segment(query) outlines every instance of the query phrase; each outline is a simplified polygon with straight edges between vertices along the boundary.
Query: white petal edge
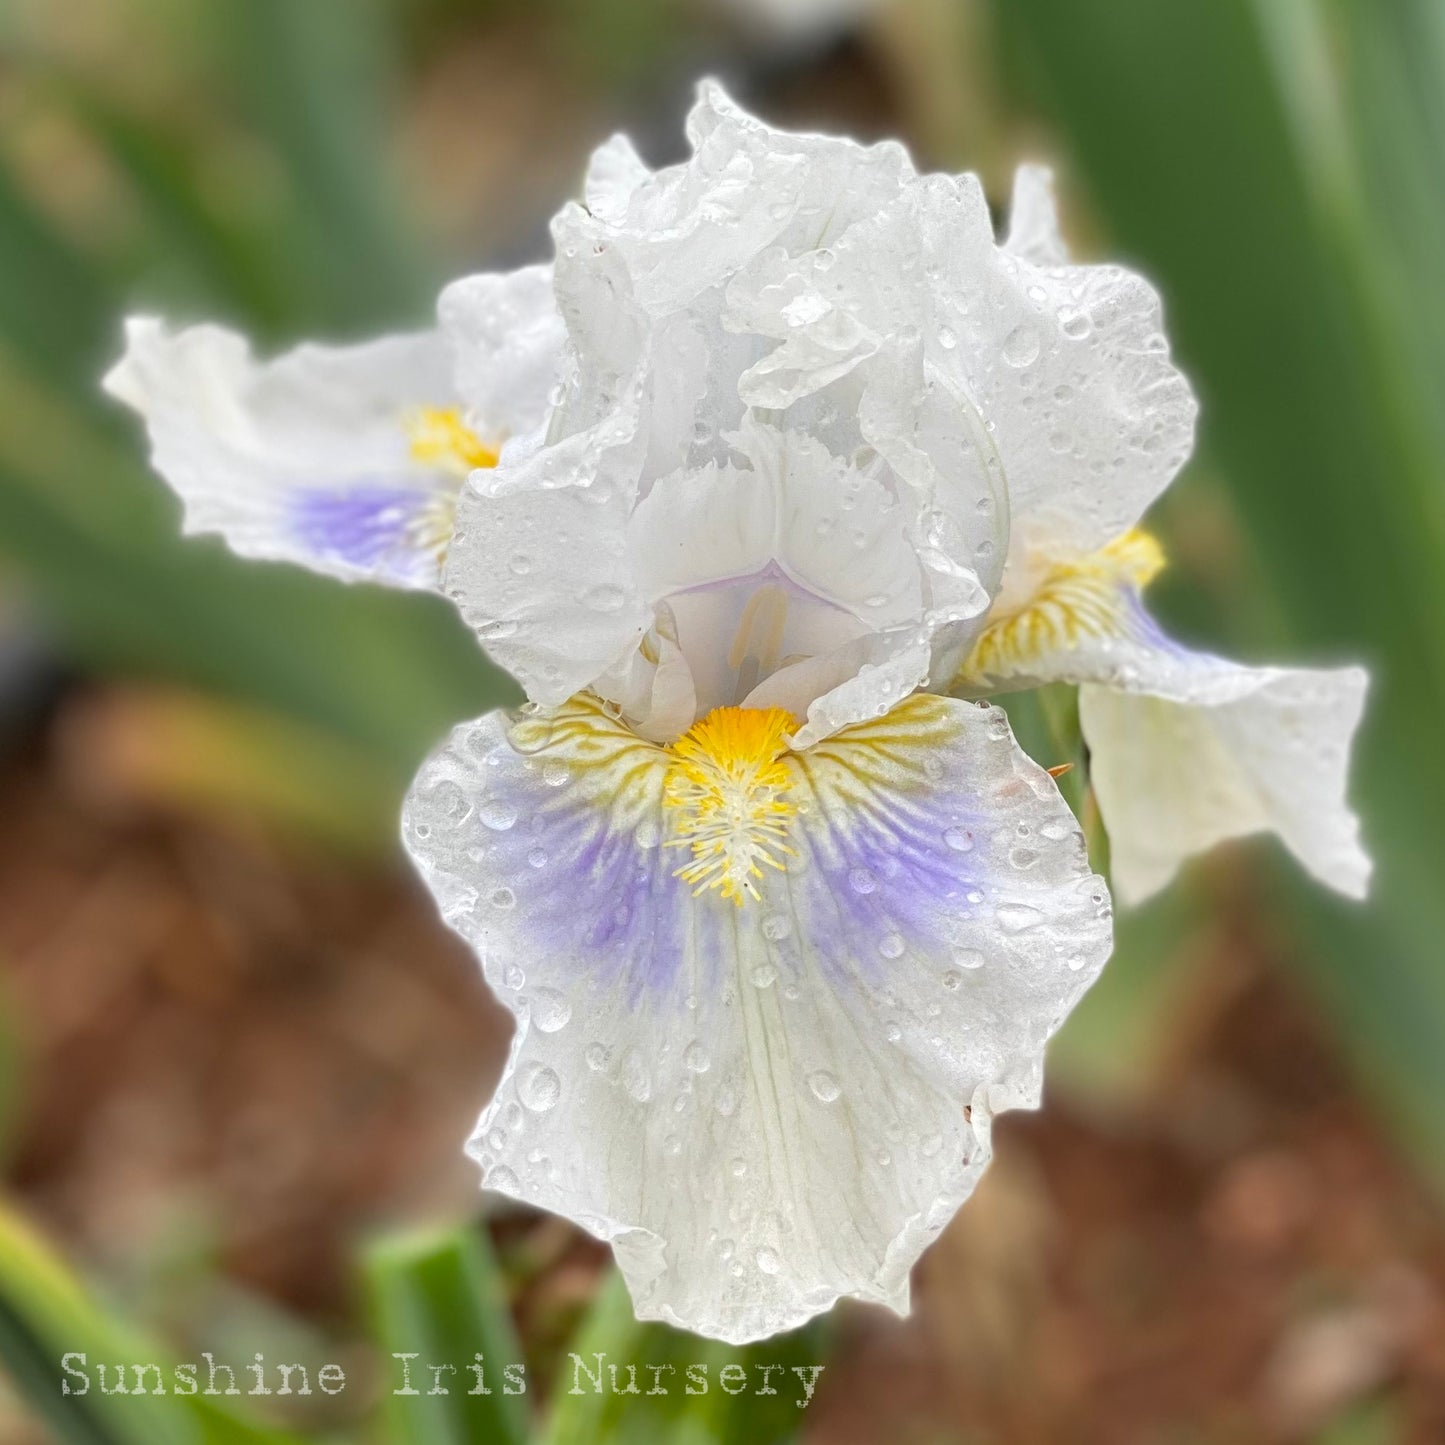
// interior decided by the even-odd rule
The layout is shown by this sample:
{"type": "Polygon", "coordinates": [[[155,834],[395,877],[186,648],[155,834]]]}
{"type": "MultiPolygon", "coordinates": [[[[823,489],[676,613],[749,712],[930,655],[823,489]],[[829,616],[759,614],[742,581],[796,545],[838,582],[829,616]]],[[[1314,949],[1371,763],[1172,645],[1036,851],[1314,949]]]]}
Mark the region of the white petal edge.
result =
{"type": "Polygon", "coordinates": [[[1358,820],[1346,801],[1351,745],[1363,712],[1368,680],[1363,668],[1320,670],[1235,667],[1214,660],[1195,688],[1175,684],[1161,696],[1142,681],[1129,691],[1086,683],[1080,690],[1080,722],[1091,753],[1091,779],[1110,838],[1113,882],[1122,900],[1136,904],[1166,886],[1186,858],[1226,839],[1263,831],[1274,831],[1315,878],[1346,896],[1360,900],[1367,892],[1372,864],[1360,844],[1358,820]]]}

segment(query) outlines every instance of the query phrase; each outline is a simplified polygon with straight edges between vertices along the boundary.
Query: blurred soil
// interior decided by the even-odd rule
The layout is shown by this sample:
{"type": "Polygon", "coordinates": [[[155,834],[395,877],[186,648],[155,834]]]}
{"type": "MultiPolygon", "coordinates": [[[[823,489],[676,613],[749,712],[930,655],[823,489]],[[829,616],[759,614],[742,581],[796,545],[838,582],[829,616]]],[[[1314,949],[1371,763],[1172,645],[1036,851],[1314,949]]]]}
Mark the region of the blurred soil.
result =
{"type": "MultiPolygon", "coordinates": [[[[401,862],[359,866],[278,838],[253,819],[217,817],[159,801],[125,765],[113,699],[78,694],[0,774],[0,956],[11,1027],[25,1048],[8,1185],[75,1257],[122,1275],[196,1237],[229,1278],[328,1330],[346,1331],[348,1251],[377,1222],[475,1210],[473,1174],[459,1150],[505,1054],[507,1022],[401,862]]],[[[1445,1440],[1445,1217],[1395,1155],[1268,951],[1243,928],[1181,1021],[1168,1066],[1141,1100],[1098,1115],[1056,1094],[1040,1115],[1007,1118],[997,1130],[997,1161],[979,1193],[921,1264],[909,1321],[859,1307],[840,1311],[829,1365],[806,1425],[816,1445],[947,1441],[1079,1445],[1445,1440]]],[[[565,1224],[517,1213],[499,1225],[509,1256],[524,1246],[530,1278],[518,1302],[524,1339],[544,1352],[587,1293],[600,1260],[565,1224]]]]}

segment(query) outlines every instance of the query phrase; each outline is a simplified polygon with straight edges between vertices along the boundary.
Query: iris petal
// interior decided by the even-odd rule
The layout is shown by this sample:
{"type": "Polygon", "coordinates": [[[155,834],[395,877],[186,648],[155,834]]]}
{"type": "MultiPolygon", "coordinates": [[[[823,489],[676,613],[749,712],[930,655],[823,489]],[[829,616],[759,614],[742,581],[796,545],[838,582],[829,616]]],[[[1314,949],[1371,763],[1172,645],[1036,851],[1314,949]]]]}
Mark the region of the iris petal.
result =
{"type": "Polygon", "coordinates": [[[510,724],[493,715],[461,728],[423,770],[408,802],[405,840],[452,924],[478,951],[490,983],[519,1020],[508,1068],[471,1144],[489,1186],[567,1216],[613,1244],[640,1314],[739,1342],[797,1325],[845,1294],[906,1308],[909,1267],[969,1193],[990,1156],[990,1119],[1000,1109],[1037,1104],[1043,1044],[1102,965],[1111,941],[1107,892],[1088,867],[1079,830],[1050,779],[1018,751],[998,710],[917,696],[800,753],[782,751],[769,778],[786,825],[785,867],[760,870],[757,900],[695,890],[681,877],[666,787],[678,754],[640,739],[586,696],[510,724]]]}

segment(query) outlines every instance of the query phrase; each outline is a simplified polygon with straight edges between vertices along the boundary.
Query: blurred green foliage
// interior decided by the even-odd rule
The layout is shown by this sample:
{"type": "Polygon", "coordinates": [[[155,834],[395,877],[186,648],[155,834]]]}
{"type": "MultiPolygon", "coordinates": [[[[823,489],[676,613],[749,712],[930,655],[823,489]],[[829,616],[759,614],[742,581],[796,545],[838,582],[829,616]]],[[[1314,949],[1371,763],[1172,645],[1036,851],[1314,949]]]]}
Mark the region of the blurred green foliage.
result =
{"type": "Polygon", "coordinates": [[[1445,752],[1437,746],[1445,697],[1445,496],[1438,389],[1445,322],[1437,240],[1445,231],[1445,12],[1431,0],[1374,0],[1367,6],[1288,0],[1023,0],[994,6],[999,30],[1015,62],[1017,92],[1034,98],[1064,139],[1119,247],[1157,279],[1167,300],[1171,338],[1201,395],[1203,459],[1221,478],[1272,595],[1213,594],[1208,638],[1246,656],[1296,643],[1289,654],[1368,660],[1375,680],[1353,788],[1378,868],[1370,907],[1349,906],[1283,870],[1279,896],[1301,942],[1290,955],[1335,1021],[1340,1039],[1428,1167],[1445,1183],[1445,973],[1438,965],[1445,899],[1437,881],[1442,841],[1435,801],[1445,798],[1445,752]]]}

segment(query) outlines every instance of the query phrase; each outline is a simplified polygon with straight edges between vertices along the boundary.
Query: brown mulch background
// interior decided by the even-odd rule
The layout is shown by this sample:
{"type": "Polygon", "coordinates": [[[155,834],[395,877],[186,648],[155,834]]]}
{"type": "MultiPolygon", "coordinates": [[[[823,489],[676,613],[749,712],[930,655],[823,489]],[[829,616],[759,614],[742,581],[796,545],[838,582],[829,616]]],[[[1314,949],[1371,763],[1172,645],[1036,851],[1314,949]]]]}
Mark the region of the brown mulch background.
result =
{"type": "MultiPolygon", "coordinates": [[[[130,1281],[167,1277],[183,1240],[248,1297],[276,1303],[330,1337],[346,1337],[355,1302],[349,1264],[356,1241],[382,1223],[465,1216],[476,1208],[473,1172],[458,1150],[502,1062],[509,1026],[401,863],[357,866],[240,820],[159,804],[119,768],[107,777],[104,700],[78,696],[0,771],[0,978],[22,1057],[7,1183],[13,1195],[91,1272],[130,1281]],[[61,739],[85,729],[87,766],[76,770],[61,739]]],[[[845,1308],[836,1323],[836,1347],[806,1426],[818,1445],[887,1441],[1174,1445],[1445,1440],[1445,1213],[1399,1160],[1282,969],[1237,939],[1188,1020],[1163,1074],[1138,1102],[1100,1115],[1056,1095],[1040,1115],[1009,1118],[998,1130],[997,1161],[979,1193],[919,1267],[913,1318],[845,1308]]],[[[515,1213],[499,1225],[509,1251],[526,1244],[533,1274],[520,1314],[529,1345],[548,1319],[574,1308],[594,1277],[598,1256],[560,1222],[515,1213]]]]}

